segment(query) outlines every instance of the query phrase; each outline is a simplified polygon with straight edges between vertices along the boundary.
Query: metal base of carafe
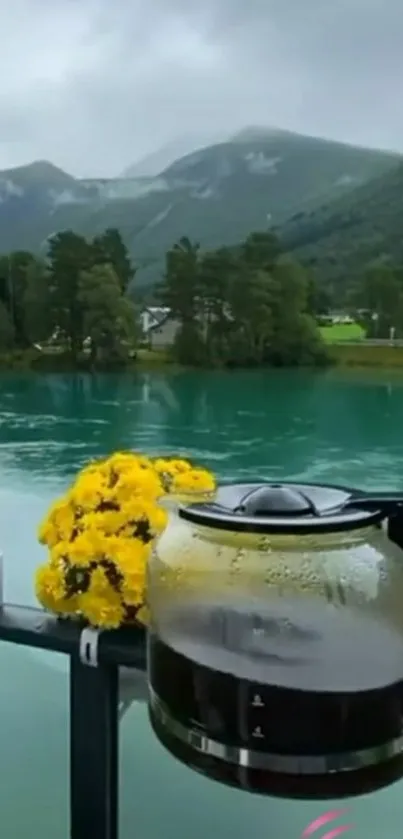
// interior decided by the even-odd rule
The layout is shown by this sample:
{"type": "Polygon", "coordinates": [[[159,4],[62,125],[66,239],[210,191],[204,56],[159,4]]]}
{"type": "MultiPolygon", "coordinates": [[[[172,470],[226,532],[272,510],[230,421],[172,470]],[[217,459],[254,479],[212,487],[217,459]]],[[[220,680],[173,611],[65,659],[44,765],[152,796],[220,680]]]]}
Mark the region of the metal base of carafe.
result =
{"type": "Polygon", "coordinates": [[[403,735],[378,746],[354,751],[324,755],[284,755],[227,745],[212,739],[204,734],[202,730],[188,728],[173,718],[163,702],[150,687],[150,704],[154,715],[169,733],[193,750],[221,761],[241,767],[290,775],[325,775],[337,773],[352,772],[379,765],[403,755],[403,735]]]}
{"type": "Polygon", "coordinates": [[[161,744],[174,757],[190,769],[218,783],[254,794],[283,799],[305,801],[326,801],[366,795],[392,785],[403,778],[403,754],[381,763],[355,771],[339,772],[317,775],[286,774],[282,772],[265,771],[244,766],[213,757],[207,753],[199,751],[173,734],[166,725],[168,721],[166,717],[160,714],[161,708],[156,696],[149,704],[149,712],[150,722],[155,735],[161,744]]]}

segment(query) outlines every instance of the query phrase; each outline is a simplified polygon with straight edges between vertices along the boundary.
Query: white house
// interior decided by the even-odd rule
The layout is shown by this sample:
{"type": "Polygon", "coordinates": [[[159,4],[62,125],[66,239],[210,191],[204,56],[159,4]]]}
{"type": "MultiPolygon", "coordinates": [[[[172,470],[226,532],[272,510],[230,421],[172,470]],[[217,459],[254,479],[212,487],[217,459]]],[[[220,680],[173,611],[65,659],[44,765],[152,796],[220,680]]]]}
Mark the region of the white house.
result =
{"type": "Polygon", "coordinates": [[[140,315],[140,319],[142,332],[145,337],[149,337],[150,330],[160,325],[164,321],[166,320],[170,313],[170,309],[167,307],[150,306],[143,309],[140,315]]]}
{"type": "Polygon", "coordinates": [[[164,350],[172,346],[175,340],[176,335],[180,325],[178,321],[171,316],[170,309],[166,307],[145,307],[141,313],[140,318],[143,335],[149,343],[150,349],[156,349],[164,350]]]}

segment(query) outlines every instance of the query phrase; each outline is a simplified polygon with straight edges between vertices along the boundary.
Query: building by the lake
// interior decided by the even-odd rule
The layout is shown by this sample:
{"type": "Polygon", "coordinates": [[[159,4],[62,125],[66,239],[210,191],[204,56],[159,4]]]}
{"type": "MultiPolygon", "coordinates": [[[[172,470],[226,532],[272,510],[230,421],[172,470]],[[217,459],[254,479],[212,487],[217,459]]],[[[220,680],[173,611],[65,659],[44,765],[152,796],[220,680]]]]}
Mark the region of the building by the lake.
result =
{"type": "Polygon", "coordinates": [[[174,342],[179,326],[179,321],[171,316],[171,310],[167,307],[149,306],[151,307],[144,307],[140,315],[141,329],[143,337],[147,342],[151,349],[165,349],[171,347],[174,342]]]}

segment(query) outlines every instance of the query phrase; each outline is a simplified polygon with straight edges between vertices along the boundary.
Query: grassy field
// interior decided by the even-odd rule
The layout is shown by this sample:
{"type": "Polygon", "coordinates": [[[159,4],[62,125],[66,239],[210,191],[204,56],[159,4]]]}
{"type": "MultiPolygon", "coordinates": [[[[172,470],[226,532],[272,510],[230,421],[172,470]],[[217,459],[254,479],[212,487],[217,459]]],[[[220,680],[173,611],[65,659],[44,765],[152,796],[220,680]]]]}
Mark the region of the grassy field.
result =
{"type": "Polygon", "coordinates": [[[351,324],[337,324],[320,327],[320,331],[324,340],[329,344],[338,343],[344,341],[353,341],[365,339],[365,333],[361,326],[357,323],[351,324]]]}
{"type": "Polygon", "coordinates": [[[136,361],[145,364],[166,364],[171,362],[168,352],[164,350],[155,350],[143,348],[139,348],[136,353],[136,361]]]}

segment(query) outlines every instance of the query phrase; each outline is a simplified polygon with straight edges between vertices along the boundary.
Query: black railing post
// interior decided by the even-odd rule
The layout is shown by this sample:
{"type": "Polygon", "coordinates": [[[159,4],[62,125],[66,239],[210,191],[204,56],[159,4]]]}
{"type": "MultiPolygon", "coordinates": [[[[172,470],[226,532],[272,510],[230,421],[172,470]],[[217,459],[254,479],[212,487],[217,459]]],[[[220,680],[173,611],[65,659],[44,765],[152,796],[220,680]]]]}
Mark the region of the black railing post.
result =
{"type": "Polygon", "coordinates": [[[97,633],[92,630],[83,629],[78,650],[70,655],[70,839],[118,839],[118,734],[119,673],[117,664],[100,664],[92,654],[97,651],[97,633]]]}
{"type": "Polygon", "coordinates": [[[70,839],[118,839],[118,766],[119,668],[133,669],[134,685],[140,674],[146,672],[146,630],[135,626],[102,633],[81,625],[77,620],[59,620],[38,608],[2,603],[0,597],[0,641],[67,654],[70,659],[70,839]]]}
{"type": "Polygon", "coordinates": [[[402,549],[403,549],[403,510],[400,506],[397,514],[392,515],[388,518],[387,527],[387,534],[389,539],[402,549]]]}

